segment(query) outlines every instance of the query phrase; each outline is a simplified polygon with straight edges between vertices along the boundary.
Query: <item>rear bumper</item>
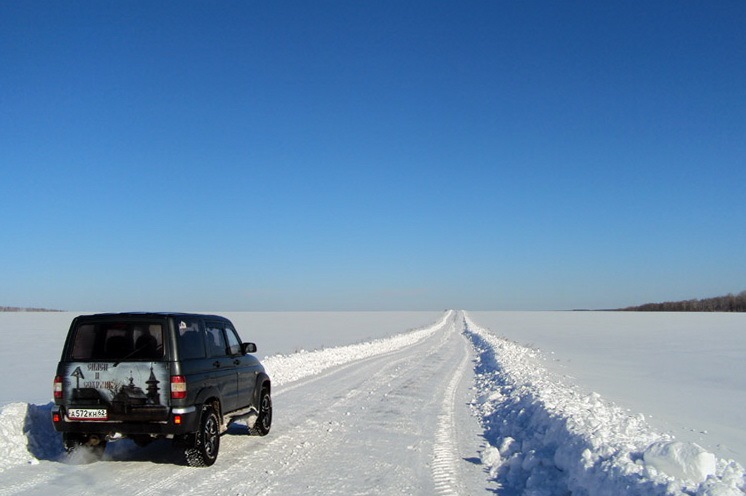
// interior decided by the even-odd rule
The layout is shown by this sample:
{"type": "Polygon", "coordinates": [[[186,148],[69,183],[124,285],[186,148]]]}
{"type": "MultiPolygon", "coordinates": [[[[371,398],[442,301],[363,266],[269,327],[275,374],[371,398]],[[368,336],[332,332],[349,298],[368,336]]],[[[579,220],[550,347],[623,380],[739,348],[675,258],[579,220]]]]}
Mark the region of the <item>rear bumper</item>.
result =
{"type": "Polygon", "coordinates": [[[199,426],[199,417],[200,413],[195,407],[181,408],[173,408],[164,416],[159,414],[159,420],[145,420],[140,416],[136,416],[132,419],[102,421],[70,420],[65,414],[65,406],[55,405],[51,412],[53,424],[56,431],[61,432],[110,435],[118,433],[125,435],[143,434],[164,436],[189,434],[197,431],[199,426]]]}

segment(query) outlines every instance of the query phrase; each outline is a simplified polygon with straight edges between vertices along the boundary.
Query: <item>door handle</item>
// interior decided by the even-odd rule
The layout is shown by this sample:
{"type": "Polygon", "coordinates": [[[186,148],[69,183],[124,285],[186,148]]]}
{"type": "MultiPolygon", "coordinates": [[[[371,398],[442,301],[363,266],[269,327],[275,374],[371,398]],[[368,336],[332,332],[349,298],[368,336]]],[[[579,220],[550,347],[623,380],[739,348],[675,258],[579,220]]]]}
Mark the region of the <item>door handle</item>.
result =
{"type": "Polygon", "coordinates": [[[233,364],[237,366],[240,365],[241,361],[239,359],[235,359],[233,362],[233,364]]]}
{"type": "Polygon", "coordinates": [[[217,368],[219,368],[221,365],[219,361],[215,361],[214,363],[213,361],[213,366],[217,368]]]}

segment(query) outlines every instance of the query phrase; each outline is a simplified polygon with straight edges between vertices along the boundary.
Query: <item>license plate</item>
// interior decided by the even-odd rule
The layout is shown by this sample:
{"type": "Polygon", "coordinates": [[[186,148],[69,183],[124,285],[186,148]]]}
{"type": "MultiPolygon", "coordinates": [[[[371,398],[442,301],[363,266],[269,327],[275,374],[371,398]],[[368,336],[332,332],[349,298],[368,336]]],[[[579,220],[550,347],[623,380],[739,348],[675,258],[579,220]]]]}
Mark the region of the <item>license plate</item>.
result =
{"type": "Polygon", "coordinates": [[[68,418],[72,420],[107,420],[108,414],[106,409],[90,409],[75,408],[67,410],[67,414],[68,418]]]}

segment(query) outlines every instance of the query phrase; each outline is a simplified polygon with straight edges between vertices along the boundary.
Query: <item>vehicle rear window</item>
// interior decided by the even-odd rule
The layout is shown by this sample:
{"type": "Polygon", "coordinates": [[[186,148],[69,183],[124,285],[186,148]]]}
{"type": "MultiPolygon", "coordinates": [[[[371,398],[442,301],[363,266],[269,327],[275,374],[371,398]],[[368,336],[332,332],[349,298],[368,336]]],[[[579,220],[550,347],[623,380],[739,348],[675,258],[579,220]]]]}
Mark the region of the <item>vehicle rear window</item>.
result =
{"type": "Polygon", "coordinates": [[[161,323],[147,322],[102,322],[98,323],[84,323],[79,325],[75,331],[70,355],[72,360],[112,360],[155,360],[160,359],[164,356],[163,341],[163,327],[161,323]]]}

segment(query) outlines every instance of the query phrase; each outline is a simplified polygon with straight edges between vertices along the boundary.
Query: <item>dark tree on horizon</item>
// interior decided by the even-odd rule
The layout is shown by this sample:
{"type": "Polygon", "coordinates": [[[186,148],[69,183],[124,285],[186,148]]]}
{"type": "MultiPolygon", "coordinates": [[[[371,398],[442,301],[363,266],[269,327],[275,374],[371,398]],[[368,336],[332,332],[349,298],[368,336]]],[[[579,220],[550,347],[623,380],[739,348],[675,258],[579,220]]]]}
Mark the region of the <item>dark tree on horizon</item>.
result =
{"type": "Polygon", "coordinates": [[[61,310],[48,309],[44,308],[28,307],[2,306],[0,306],[0,312],[61,312],[61,310]]]}
{"type": "Polygon", "coordinates": [[[746,312],[746,290],[735,295],[731,293],[723,296],[701,299],[694,299],[671,302],[653,303],[619,309],[623,311],[641,311],[664,312],[746,312]]]}

